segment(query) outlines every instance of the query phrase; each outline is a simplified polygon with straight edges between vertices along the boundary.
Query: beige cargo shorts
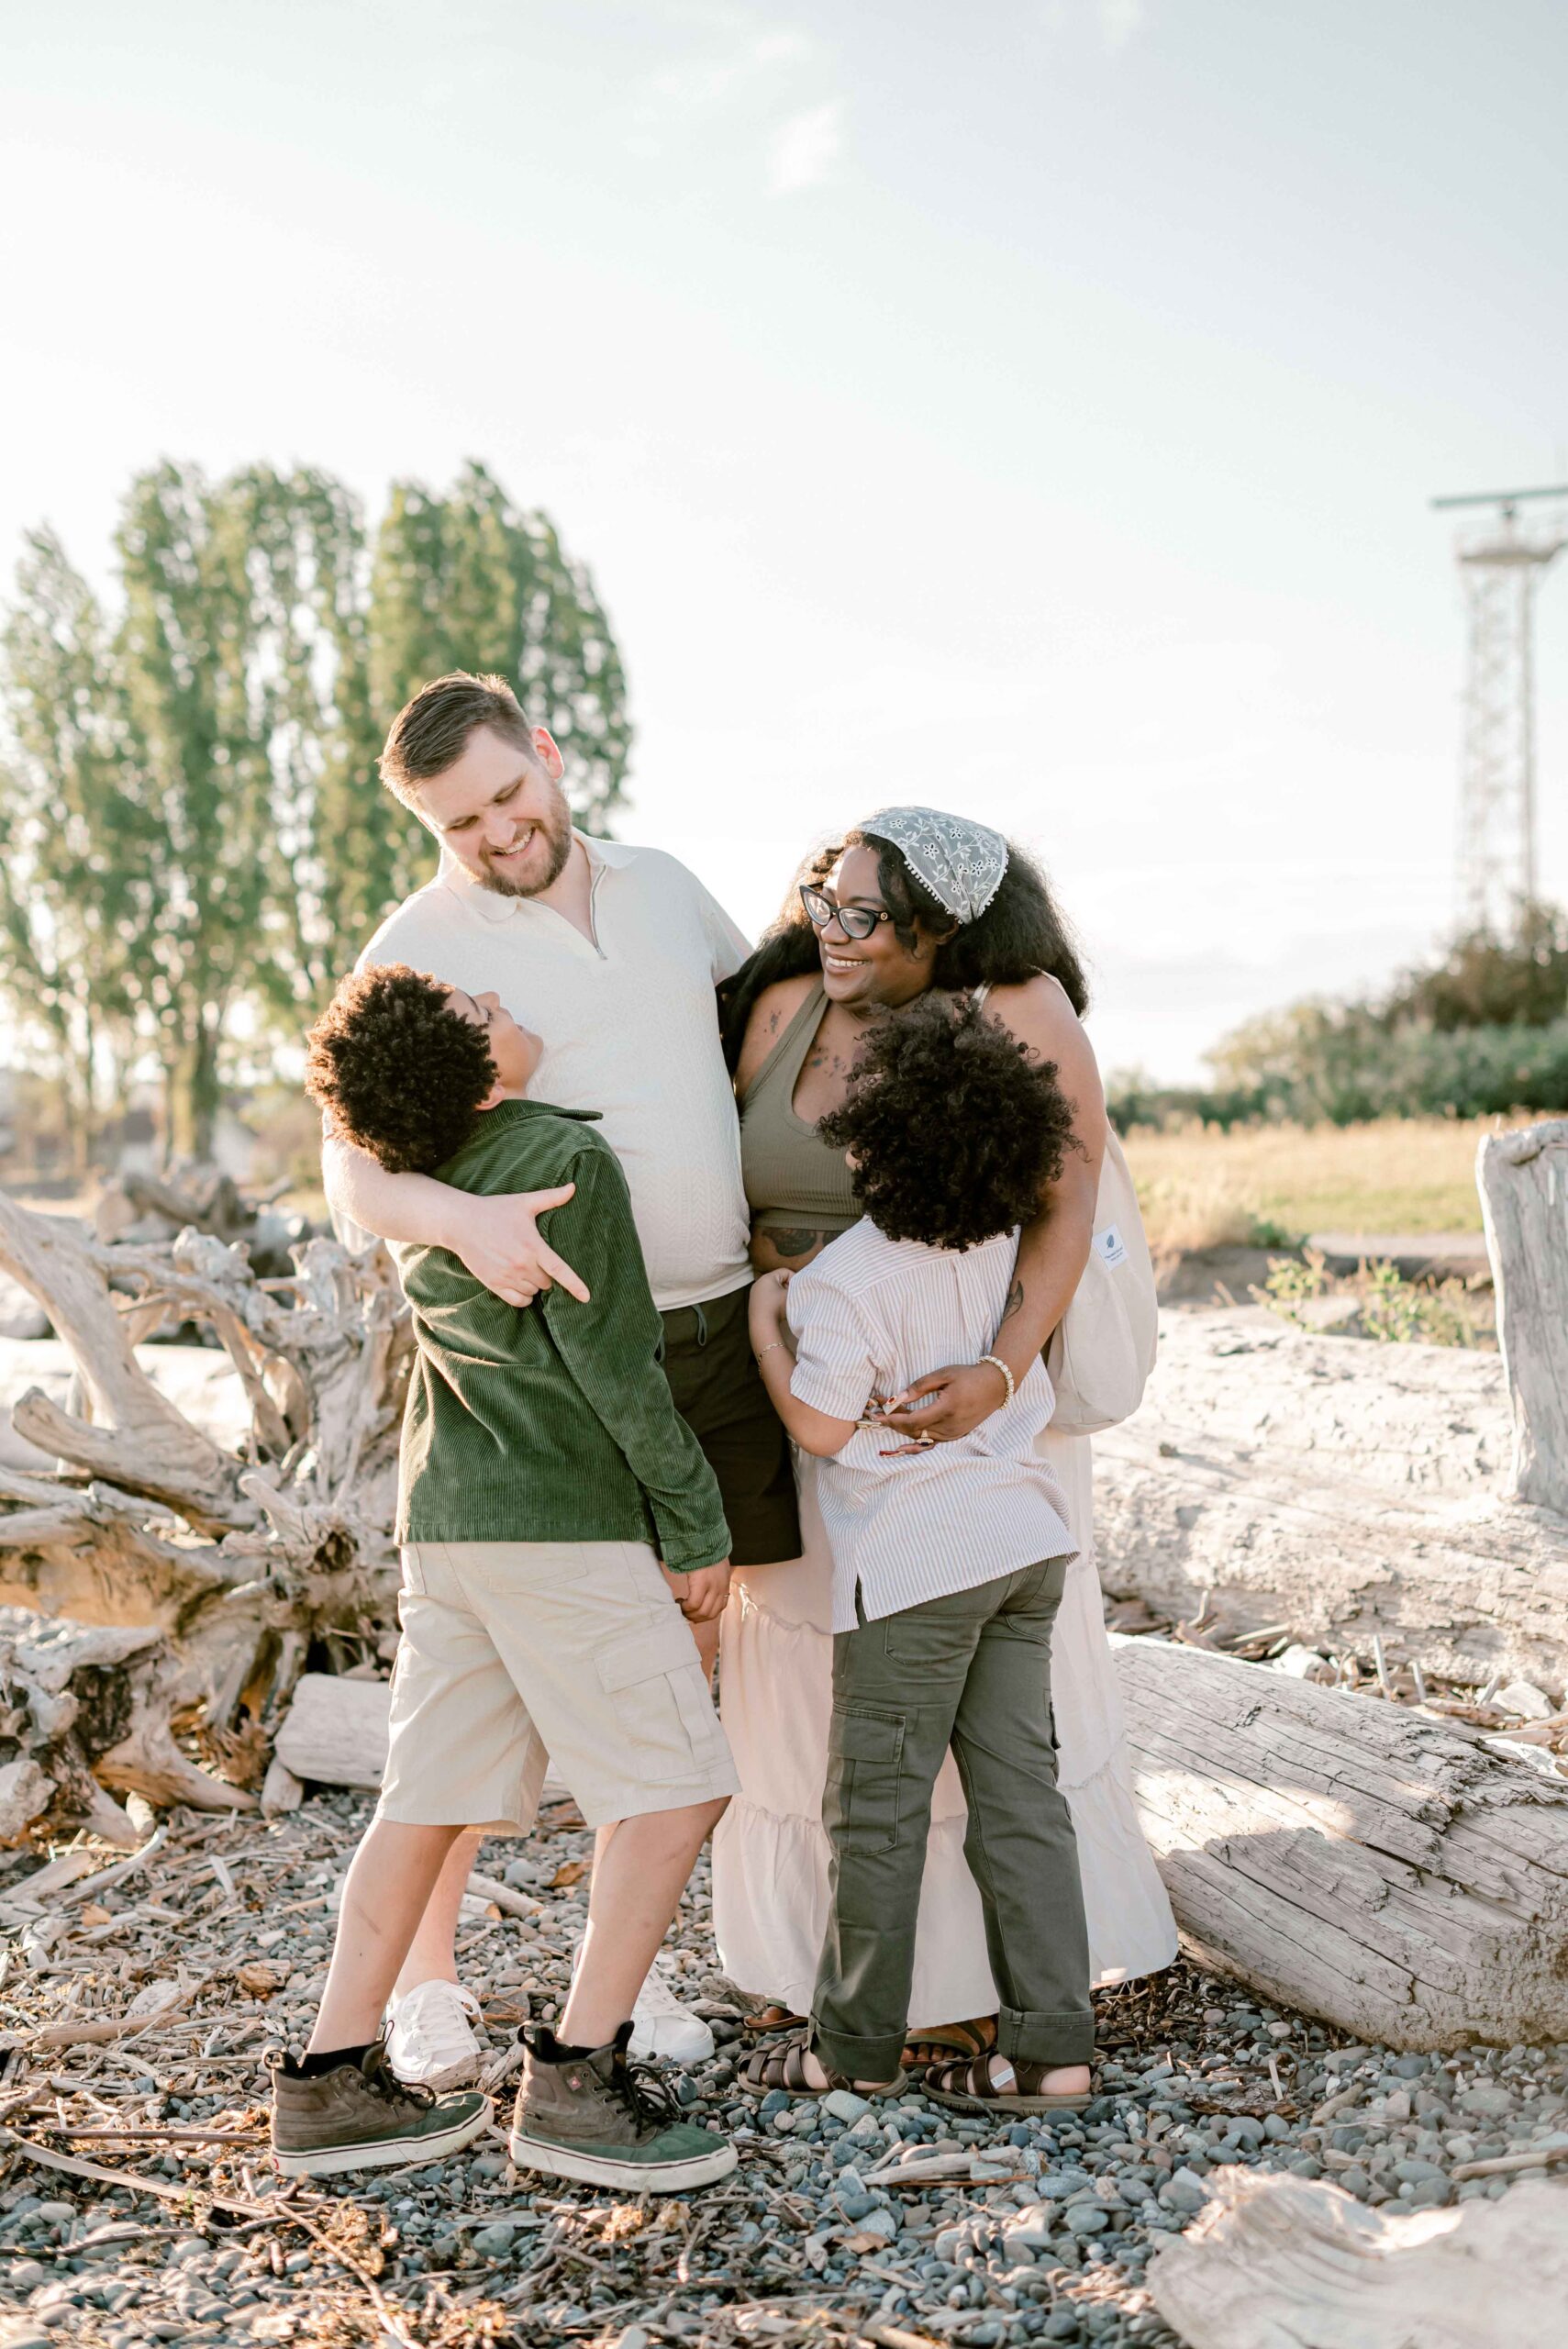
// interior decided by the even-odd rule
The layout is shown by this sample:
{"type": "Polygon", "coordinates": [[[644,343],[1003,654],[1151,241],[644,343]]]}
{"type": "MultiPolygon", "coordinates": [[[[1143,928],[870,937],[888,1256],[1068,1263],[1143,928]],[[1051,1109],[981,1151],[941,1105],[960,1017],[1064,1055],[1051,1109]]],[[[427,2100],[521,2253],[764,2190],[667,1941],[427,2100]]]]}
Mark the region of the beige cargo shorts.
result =
{"type": "Polygon", "coordinates": [[[400,1823],[484,1827],[497,1832],[525,1832],[533,1821],[548,1762],[572,1791],[589,1827],[729,1796],[740,1784],[688,1626],[648,1544],[603,1542],[418,1543],[403,1548],[402,1633],[392,1684],[390,1746],[377,1815],[400,1823]]]}

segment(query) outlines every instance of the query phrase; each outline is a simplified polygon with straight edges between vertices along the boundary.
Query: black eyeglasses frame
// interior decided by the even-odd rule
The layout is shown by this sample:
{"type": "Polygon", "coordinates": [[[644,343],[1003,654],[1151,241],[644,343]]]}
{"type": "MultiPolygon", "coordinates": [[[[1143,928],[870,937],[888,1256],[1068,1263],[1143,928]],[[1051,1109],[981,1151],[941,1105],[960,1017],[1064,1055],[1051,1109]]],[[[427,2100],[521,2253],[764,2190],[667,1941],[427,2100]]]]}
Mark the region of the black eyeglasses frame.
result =
{"type": "Polygon", "coordinates": [[[881,922],[892,922],[894,917],[886,908],[855,906],[842,907],[826,891],[813,885],[802,884],[799,887],[799,896],[808,920],[816,930],[824,930],[836,918],[847,939],[864,941],[881,922]]]}

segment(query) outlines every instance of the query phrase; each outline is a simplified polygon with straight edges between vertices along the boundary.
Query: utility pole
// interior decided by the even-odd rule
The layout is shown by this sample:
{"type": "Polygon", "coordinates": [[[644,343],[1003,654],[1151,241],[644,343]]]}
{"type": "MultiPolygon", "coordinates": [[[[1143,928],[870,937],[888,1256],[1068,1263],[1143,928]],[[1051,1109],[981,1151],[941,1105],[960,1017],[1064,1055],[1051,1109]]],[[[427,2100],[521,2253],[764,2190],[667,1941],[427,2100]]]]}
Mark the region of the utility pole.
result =
{"type": "Polygon", "coordinates": [[[1467,607],[1467,668],[1461,776],[1456,909],[1462,930],[1485,929],[1502,936],[1511,930],[1521,906],[1537,896],[1533,637],[1535,594],[1545,569],[1568,542],[1568,484],[1551,487],[1438,497],[1430,501],[1434,509],[1486,508],[1490,511],[1461,528],[1455,547],[1467,607]],[[1542,512],[1531,529],[1518,518],[1519,506],[1554,500],[1559,510],[1542,512]]]}

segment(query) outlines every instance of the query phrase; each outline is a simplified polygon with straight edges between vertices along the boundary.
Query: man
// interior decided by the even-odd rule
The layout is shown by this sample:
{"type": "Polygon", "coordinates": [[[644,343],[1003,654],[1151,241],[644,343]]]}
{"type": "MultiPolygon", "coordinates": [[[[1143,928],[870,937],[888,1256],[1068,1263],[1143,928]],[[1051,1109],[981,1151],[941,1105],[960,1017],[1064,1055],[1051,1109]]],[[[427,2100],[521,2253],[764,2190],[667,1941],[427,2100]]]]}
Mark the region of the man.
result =
{"type": "MultiPolygon", "coordinates": [[[[545,728],[531,728],[504,679],[457,674],[423,687],[394,721],[379,766],[383,781],[441,843],[441,871],[382,924],[356,967],[404,963],[474,994],[494,991],[515,1018],[547,1038],[539,1092],[566,1109],[595,1109],[626,1175],[654,1299],[663,1318],[666,1373],[674,1399],[716,1472],[739,1565],[796,1556],[800,1546],[788,1447],[751,1357],[747,1324],[748,1230],[733,1096],[720,1051],[713,987],[746,957],[746,941],[693,874],[666,853],[585,838],[571,826],[559,750],[545,728]]],[[[446,1247],[495,1294],[520,1307],[553,1284],[584,1299],[584,1283],[539,1235],[536,1216],[571,1196],[567,1190],[476,1198],[418,1174],[394,1174],[330,1133],[323,1153],[328,1197],[338,1221],[392,1241],[446,1247]]],[[[474,2076],[479,2051],[467,2020],[474,2002],[457,1983],[452,1936],[475,1844],[465,1837],[449,1857],[395,1989],[389,2057],[400,2076],[442,2089],[474,2076]]],[[[633,2052],[696,2063],[712,2051],[706,2026],[681,2009],[653,1971],[637,2005],[633,2052]]]]}

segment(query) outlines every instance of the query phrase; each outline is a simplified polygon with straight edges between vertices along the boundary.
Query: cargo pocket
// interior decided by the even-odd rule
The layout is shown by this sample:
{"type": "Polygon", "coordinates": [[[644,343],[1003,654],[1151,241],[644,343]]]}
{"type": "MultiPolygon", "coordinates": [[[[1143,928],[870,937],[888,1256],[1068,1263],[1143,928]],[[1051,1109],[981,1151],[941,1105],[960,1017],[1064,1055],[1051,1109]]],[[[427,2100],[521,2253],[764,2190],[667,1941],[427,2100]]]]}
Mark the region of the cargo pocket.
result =
{"type": "Polygon", "coordinates": [[[905,1729],[901,1717],[834,1710],[829,1725],[828,1766],[823,1802],[823,1824],[846,1852],[887,1853],[896,1846],[898,1828],[900,1771],[905,1729]]]}
{"type": "Polygon", "coordinates": [[[672,1620],[623,1635],[600,1651],[596,1659],[599,1678],[628,1747],[628,1758],[636,1776],[655,1784],[689,1780],[707,1774],[726,1752],[723,1736],[696,1653],[691,1630],[677,1614],[672,1620]]]}

